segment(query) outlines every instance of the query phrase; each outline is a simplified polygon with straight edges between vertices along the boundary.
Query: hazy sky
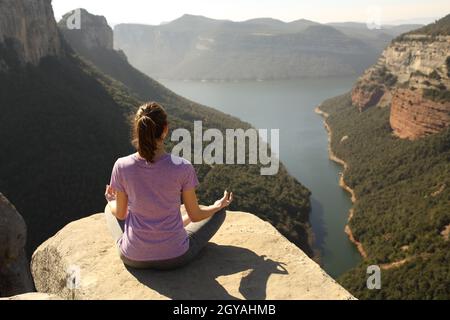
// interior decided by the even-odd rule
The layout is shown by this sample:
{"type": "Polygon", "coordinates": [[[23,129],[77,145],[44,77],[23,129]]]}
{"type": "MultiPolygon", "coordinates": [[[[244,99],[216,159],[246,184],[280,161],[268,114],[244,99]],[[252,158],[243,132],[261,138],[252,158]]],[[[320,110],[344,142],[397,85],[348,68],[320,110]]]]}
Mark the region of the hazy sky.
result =
{"type": "Polygon", "coordinates": [[[240,21],[258,17],[271,17],[286,21],[296,20],[302,18],[313,20],[318,22],[351,21],[367,22],[369,20],[378,19],[382,23],[388,23],[419,18],[432,18],[441,17],[450,12],[450,1],[446,0],[380,0],[374,1],[352,0],[206,0],[162,0],[158,1],[140,0],[53,0],[53,5],[57,19],[67,12],[76,8],[84,8],[92,13],[106,16],[111,24],[130,22],[150,24],[158,24],[176,19],[185,13],[205,16],[218,19],[228,19],[236,21],[240,21]]]}

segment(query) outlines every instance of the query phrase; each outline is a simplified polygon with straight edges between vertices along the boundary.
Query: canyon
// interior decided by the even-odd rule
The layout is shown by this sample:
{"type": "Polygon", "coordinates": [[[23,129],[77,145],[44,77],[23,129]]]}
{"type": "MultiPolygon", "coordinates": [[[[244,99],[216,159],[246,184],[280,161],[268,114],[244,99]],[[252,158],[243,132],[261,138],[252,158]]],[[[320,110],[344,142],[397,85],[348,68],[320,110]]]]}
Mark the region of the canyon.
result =
{"type": "MultiPolygon", "coordinates": [[[[80,14],[89,16],[82,18],[92,22],[78,30],[68,30],[67,25],[68,14],[59,22],[59,26],[66,40],[82,58],[87,60],[102,72],[125,86],[130,95],[142,101],[155,100],[161,102],[172,117],[171,126],[175,135],[182,132],[181,136],[194,136],[194,148],[185,148],[193,151],[194,160],[201,183],[198,192],[201,201],[205,203],[213,201],[220,189],[233,189],[243,195],[239,200],[235,202],[236,210],[249,211],[273,224],[284,235],[297,244],[311,256],[315,255],[311,248],[312,236],[309,220],[310,203],[309,198],[310,192],[290,176],[283,163],[275,159],[268,159],[268,155],[259,157],[261,161],[256,164],[249,160],[254,158],[250,149],[239,147],[237,151],[238,159],[237,164],[219,164],[220,160],[214,165],[196,159],[201,158],[201,143],[196,142],[196,137],[201,136],[201,130],[208,136],[212,132],[226,136],[227,131],[240,132],[244,131],[251,132],[251,125],[237,118],[205,106],[184,98],[174,93],[158,82],[144,74],[130,65],[125,54],[121,51],[82,40],[88,38],[100,38],[107,34],[111,34],[112,30],[104,17],[93,15],[84,10],[80,10],[80,14]],[[244,181],[266,193],[264,199],[256,199],[243,184],[244,181]],[[240,151],[248,152],[249,158],[247,163],[241,162],[240,151]],[[277,192],[281,187],[284,191],[281,198],[277,192]],[[296,205],[285,205],[296,201],[296,205]],[[197,121],[201,122],[201,126],[196,125],[197,121]],[[262,176],[267,173],[273,176],[262,176]]],[[[177,147],[180,152],[180,145],[175,146],[175,141],[170,141],[168,147],[170,151],[177,147]]],[[[260,145],[260,153],[266,149],[260,145]]],[[[189,160],[193,156],[185,155],[189,160]]]]}
{"type": "Polygon", "coordinates": [[[448,187],[450,116],[449,82],[450,14],[434,23],[396,38],[384,52],[376,64],[365,71],[356,83],[350,93],[327,100],[320,107],[321,113],[327,116],[327,128],[332,131],[331,148],[334,156],[342,159],[345,167],[345,190],[351,190],[355,200],[347,230],[352,240],[366,259],[355,268],[342,276],[340,281],[361,299],[448,299],[450,254],[446,235],[449,219],[448,187]],[[358,284],[364,279],[362,275],[369,262],[380,266],[383,273],[383,288],[379,291],[368,291],[358,284]]]}
{"type": "MultiPolygon", "coordinates": [[[[229,212],[223,230],[215,237],[202,258],[189,268],[162,276],[158,273],[129,271],[121,262],[105,226],[102,213],[87,216],[104,208],[103,190],[115,158],[132,152],[128,139],[128,117],[143,100],[161,100],[171,115],[171,124],[191,130],[193,121],[202,120],[206,128],[250,128],[250,124],[179,96],[131,66],[124,52],[114,49],[111,29],[105,18],[80,9],[82,30],[66,29],[72,11],[57,25],[49,0],[2,0],[0,4],[0,82],[0,130],[2,150],[11,157],[0,158],[0,190],[6,197],[0,196],[0,296],[15,296],[10,299],[192,299],[354,299],[353,295],[334,280],[312,259],[309,190],[294,178],[282,164],[277,175],[267,179],[260,177],[258,167],[238,166],[196,166],[202,182],[200,191],[202,203],[211,202],[225,188],[231,187],[240,197],[229,212]],[[74,267],[82,271],[81,285],[73,290],[67,287],[68,271],[74,267]],[[189,282],[194,270],[206,270],[198,275],[199,287],[189,282]],[[26,255],[33,253],[31,278],[26,255]],[[35,288],[42,293],[31,293],[35,288]]],[[[366,256],[386,269],[383,291],[366,293],[364,261],[340,280],[360,298],[448,298],[448,187],[449,73],[449,35],[419,33],[400,36],[386,49],[377,64],[367,70],[354,87],[352,94],[325,103],[322,111],[328,115],[327,124],[333,132],[329,142],[336,159],[346,164],[344,187],[352,191],[353,200],[357,200],[348,223],[354,243],[363,245],[366,256]]],[[[299,24],[316,38],[331,30],[300,20],[299,24]]],[[[211,41],[202,38],[197,50],[208,51],[211,41]]],[[[364,43],[350,41],[345,49],[366,48],[364,43]]],[[[329,34],[344,40],[343,34],[334,32],[329,34]]]]}
{"type": "MultiPolygon", "coordinates": [[[[89,34],[81,34],[78,44],[92,54],[87,57],[69,45],[70,35],[59,30],[52,11],[51,1],[5,0],[0,3],[12,16],[13,23],[2,29],[0,83],[0,111],[4,116],[0,118],[0,133],[2,137],[2,150],[11,157],[0,158],[0,189],[22,215],[27,225],[27,243],[25,247],[24,228],[6,232],[6,245],[11,244],[20,255],[16,257],[10,249],[4,253],[14,261],[4,260],[1,269],[2,295],[14,294],[18,291],[30,292],[30,287],[14,290],[5,287],[20,269],[12,263],[16,260],[26,266],[24,255],[29,256],[44,241],[61,230],[69,223],[81,219],[91,212],[98,212],[104,204],[104,184],[108,181],[113,163],[120,156],[133,152],[129,139],[129,117],[144,99],[161,101],[170,115],[170,122],[175,127],[191,129],[194,120],[204,121],[205,129],[213,127],[223,130],[239,128],[248,129],[250,125],[213,109],[182,98],[129,65],[124,54],[111,48],[111,32],[103,19],[86,20],[89,34]],[[15,245],[10,240],[18,234],[23,238],[15,245]]],[[[310,192],[288,173],[281,163],[279,173],[269,179],[260,176],[255,166],[200,166],[196,168],[202,184],[199,195],[203,203],[213,202],[224,189],[230,187],[242,196],[233,205],[244,211],[252,211],[257,219],[271,222],[278,231],[302,248],[305,255],[314,255],[309,247],[311,234],[308,220],[310,192]],[[255,198],[254,194],[246,191],[256,187],[262,199],[255,198]]],[[[319,273],[324,273],[312,259],[306,258],[319,273]]],[[[41,268],[53,268],[50,263],[41,268]]]]}
{"type": "MultiPolygon", "coordinates": [[[[0,131],[3,151],[17,161],[10,161],[8,156],[0,159],[0,189],[20,211],[28,225],[27,255],[31,254],[38,245],[69,222],[83,217],[90,212],[98,212],[103,205],[104,184],[109,181],[112,165],[118,157],[134,152],[129,139],[129,117],[143,101],[159,101],[169,113],[172,128],[184,128],[189,131],[193,130],[193,121],[202,121],[205,129],[216,128],[224,132],[228,129],[250,129],[250,125],[236,118],[181,97],[131,66],[123,53],[112,48],[112,31],[104,17],[91,15],[80,9],[80,29],[64,29],[69,25],[62,22],[58,25],[54,18],[50,1],[6,0],[1,3],[12,16],[11,21],[21,20],[22,24],[12,23],[1,31],[10,38],[2,43],[1,59],[3,68],[0,72],[0,111],[4,116],[0,118],[0,131]],[[48,26],[47,36],[27,38],[21,34],[29,35],[48,26]],[[21,57],[22,41],[31,41],[28,50],[30,58],[21,57]],[[47,52],[41,48],[56,48],[47,52]],[[10,45],[11,40],[21,46],[10,45]],[[41,168],[52,168],[44,173],[41,168]],[[80,192],[86,193],[81,201],[80,192]]],[[[219,165],[214,166],[200,165],[196,167],[200,181],[199,196],[203,203],[213,202],[224,189],[232,188],[243,195],[233,204],[242,211],[249,211],[274,224],[278,229],[312,256],[310,245],[311,234],[308,217],[310,207],[308,190],[289,174],[281,163],[277,174],[269,179],[260,176],[258,166],[248,165],[231,166],[219,165]],[[257,200],[246,189],[253,186],[266,196],[257,200]],[[283,197],[279,197],[279,189],[284,187],[283,197]]],[[[70,12],[66,18],[70,18],[75,12],[70,12]]]]}

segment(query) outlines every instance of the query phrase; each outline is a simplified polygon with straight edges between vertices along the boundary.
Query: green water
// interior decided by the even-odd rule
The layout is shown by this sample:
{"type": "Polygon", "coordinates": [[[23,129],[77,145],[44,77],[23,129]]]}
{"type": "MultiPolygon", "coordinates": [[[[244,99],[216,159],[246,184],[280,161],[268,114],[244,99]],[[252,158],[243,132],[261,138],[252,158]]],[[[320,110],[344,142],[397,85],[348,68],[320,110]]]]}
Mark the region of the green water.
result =
{"type": "Polygon", "coordinates": [[[321,265],[331,276],[336,277],[356,265],[360,260],[359,254],[344,232],[351,203],[348,194],[337,185],[342,168],[328,159],[328,137],[323,125],[323,119],[313,111],[325,99],[347,92],[355,81],[356,77],[345,77],[343,78],[311,79],[283,81],[257,82],[202,82],[162,81],[166,86],[182,96],[240,118],[257,128],[272,129],[280,129],[280,157],[287,167],[290,173],[312,191],[312,211],[310,219],[316,239],[315,248],[321,252],[321,265]]]}

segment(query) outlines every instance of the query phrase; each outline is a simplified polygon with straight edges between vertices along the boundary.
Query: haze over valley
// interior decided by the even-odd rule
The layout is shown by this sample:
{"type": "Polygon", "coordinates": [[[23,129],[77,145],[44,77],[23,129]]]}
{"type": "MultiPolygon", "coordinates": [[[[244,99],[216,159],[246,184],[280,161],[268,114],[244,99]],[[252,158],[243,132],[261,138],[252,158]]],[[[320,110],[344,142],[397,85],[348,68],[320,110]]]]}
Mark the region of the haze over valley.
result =
{"type": "Polygon", "coordinates": [[[183,80],[270,80],[312,77],[339,76],[358,75],[372,64],[393,38],[404,32],[417,28],[418,25],[383,26],[379,29],[369,29],[365,23],[336,23],[322,24],[303,19],[286,23],[276,19],[262,18],[239,22],[224,20],[216,20],[201,16],[185,15],[175,20],[158,26],[129,24],[117,24],[114,29],[115,48],[124,51],[133,65],[147,74],[157,78],[183,80]]]}

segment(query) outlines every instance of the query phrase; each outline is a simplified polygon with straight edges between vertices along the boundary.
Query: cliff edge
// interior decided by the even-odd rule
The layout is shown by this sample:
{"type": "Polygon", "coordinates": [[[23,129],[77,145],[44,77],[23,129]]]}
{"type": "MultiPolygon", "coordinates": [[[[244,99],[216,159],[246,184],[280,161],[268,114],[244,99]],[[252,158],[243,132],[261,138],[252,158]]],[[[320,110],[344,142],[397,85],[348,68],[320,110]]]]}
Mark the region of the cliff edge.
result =
{"type": "Polygon", "coordinates": [[[166,299],[210,300],[219,299],[354,299],[352,295],[344,289],[329,276],[312,260],[297,247],[281,235],[274,227],[251,214],[236,212],[228,212],[226,220],[222,228],[203,251],[197,260],[185,268],[168,272],[129,269],[123,265],[107,228],[103,214],[98,214],[69,224],[53,237],[41,245],[34,253],[31,266],[36,287],[39,292],[53,294],[66,299],[120,299],[149,299],[153,300],[166,299]],[[74,271],[76,276],[74,283],[76,290],[68,290],[67,281],[70,273],[74,271]]]}

